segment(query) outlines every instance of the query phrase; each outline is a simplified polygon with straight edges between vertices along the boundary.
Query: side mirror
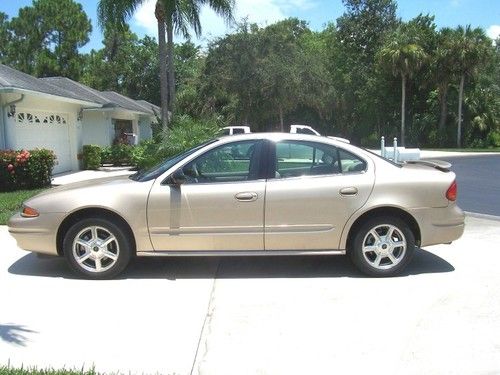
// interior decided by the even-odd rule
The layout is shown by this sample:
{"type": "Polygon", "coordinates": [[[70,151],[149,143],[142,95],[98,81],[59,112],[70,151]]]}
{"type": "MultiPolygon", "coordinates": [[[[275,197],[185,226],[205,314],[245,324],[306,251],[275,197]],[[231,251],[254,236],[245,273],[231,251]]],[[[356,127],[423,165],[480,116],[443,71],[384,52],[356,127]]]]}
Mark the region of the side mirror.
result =
{"type": "Polygon", "coordinates": [[[173,185],[179,186],[185,183],[186,181],[186,177],[182,169],[177,169],[170,177],[170,184],[173,185]]]}

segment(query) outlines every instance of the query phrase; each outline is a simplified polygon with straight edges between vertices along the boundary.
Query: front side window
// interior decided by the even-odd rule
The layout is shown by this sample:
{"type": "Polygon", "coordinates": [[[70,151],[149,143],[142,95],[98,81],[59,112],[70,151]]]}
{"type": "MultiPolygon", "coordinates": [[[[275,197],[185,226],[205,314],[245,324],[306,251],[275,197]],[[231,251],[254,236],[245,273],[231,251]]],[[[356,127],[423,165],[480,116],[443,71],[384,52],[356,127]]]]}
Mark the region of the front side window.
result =
{"type": "Polygon", "coordinates": [[[258,178],[259,171],[260,151],[260,140],[251,140],[247,141],[235,142],[223,145],[208,151],[183,167],[183,172],[187,178],[186,183],[207,183],[230,182],[254,180],[258,178]]]}

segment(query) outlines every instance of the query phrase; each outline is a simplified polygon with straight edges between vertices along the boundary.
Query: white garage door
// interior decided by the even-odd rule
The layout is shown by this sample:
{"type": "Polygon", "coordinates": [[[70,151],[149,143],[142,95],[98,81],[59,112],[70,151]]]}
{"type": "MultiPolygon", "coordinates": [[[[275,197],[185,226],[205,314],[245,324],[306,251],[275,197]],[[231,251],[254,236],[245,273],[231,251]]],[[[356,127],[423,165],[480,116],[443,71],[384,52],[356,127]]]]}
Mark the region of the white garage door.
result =
{"type": "Polygon", "coordinates": [[[45,148],[54,151],[57,157],[58,164],[54,167],[53,173],[55,174],[71,170],[70,144],[69,137],[68,114],[55,113],[29,112],[20,110],[15,116],[16,140],[16,149],[26,149],[45,148]]]}

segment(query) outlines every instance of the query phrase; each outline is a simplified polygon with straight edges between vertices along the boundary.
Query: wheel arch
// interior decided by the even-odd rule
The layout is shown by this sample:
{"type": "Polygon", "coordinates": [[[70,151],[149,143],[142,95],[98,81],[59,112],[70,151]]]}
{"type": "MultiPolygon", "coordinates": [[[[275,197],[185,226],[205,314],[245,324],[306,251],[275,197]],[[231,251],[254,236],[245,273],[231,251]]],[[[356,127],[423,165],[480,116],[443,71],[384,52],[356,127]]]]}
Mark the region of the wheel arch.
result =
{"type": "Polygon", "coordinates": [[[59,256],[63,256],[63,243],[64,237],[72,225],[85,218],[96,217],[107,219],[118,225],[124,229],[131,242],[133,253],[136,254],[136,240],[133,232],[127,221],[117,213],[107,209],[99,207],[90,207],[88,208],[84,208],[73,212],[64,219],[59,226],[57,233],[56,242],[57,253],[59,256]]]}
{"type": "Polygon", "coordinates": [[[420,247],[421,239],[421,232],[417,221],[411,214],[401,208],[388,206],[378,207],[365,212],[356,219],[350,227],[346,241],[346,249],[348,252],[351,248],[352,243],[355,234],[366,221],[375,217],[387,216],[396,217],[404,221],[408,225],[414,236],[416,245],[420,247]]]}

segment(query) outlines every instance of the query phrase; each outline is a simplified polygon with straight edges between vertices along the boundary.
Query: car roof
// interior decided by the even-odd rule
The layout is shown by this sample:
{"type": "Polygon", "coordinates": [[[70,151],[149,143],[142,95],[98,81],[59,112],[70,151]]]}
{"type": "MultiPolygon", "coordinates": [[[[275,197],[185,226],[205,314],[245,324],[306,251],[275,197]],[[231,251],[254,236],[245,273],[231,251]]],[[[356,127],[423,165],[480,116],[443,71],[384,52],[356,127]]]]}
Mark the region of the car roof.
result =
{"type": "Polygon", "coordinates": [[[286,139],[302,140],[306,141],[319,142],[330,144],[341,144],[341,142],[326,137],[315,135],[294,133],[274,132],[262,132],[258,133],[250,133],[227,136],[220,137],[219,139],[225,139],[233,141],[238,140],[265,139],[273,141],[278,141],[286,139]]]}
{"type": "Polygon", "coordinates": [[[346,142],[325,136],[295,133],[275,132],[262,132],[260,133],[252,133],[222,136],[218,138],[218,143],[227,143],[241,140],[266,139],[274,142],[278,142],[284,140],[291,140],[306,141],[326,144],[335,146],[357,154],[361,154],[371,159],[371,156],[369,152],[361,148],[346,142]]]}

